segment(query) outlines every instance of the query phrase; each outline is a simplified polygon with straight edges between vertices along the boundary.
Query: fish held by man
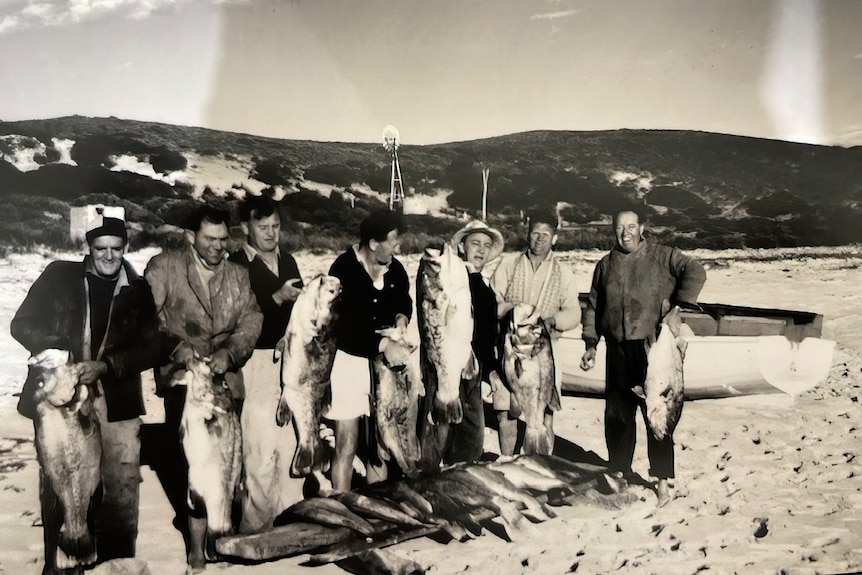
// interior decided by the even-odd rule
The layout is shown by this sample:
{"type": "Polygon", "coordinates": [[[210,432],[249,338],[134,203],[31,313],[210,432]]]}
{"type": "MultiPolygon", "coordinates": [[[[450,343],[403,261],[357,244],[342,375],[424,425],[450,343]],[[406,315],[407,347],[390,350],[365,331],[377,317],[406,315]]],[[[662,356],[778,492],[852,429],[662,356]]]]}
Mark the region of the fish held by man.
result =
{"type": "Polygon", "coordinates": [[[67,569],[94,563],[96,559],[95,541],[88,527],[88,518],[94,494],[100,482],[101,443],[99,426],[92,404],[89,387],[78,383],[82,368],[71,362],[69,351],[48,349],[29,359],[30,372],[28,377],[37,379],[37,391],[34,397],[36,413],[34,419],[36,452],[45,477],[62,505],[63,521],[55,562],[57,569],[67,569]]]}
{"type": "Polygon", "coordinates": [[[556,411],[562,408],[555,383],[554,361],[549,331],[535,312],[534,306],[520,302],[506,315],[505,326],[500,353],[503,368],[504,382],[511,392],[511,412],[513,416],[520,417],[526,422],[526,428],[523,447],[524,454],[549,454],[552,449],[553,430],[545,423],[546,410],[556,411]]]}
{"type": "Polygon", "coordinates": [[[426,247],[420,261],[417,279],[417,311],[420,339],[420,351],[421,367],[428,400],[433,401],[430,413],[435,424],[459,423],[464,415],[460,397],[460,387],[462,375],[475,375],[477,368],[471,345],[473,327],[472,302],[467,269],[454,248],[445,242],[441,247],[432,246],[426,247]]]}
{"type": "Polygon", "coordinates": [[[403,472],[410,477],[417,472],[417,462],[420,456],[420,448],[416,432],[419,409],[419,399],[425,392],[413,355],[416,346],[406,339],[405,329],[396,327],[377,331],[389,340],[385,350],[374,359],[373,366],[377,379],[374,401],[374,409],[377,433],[382,446],[381,455],[385,459],[394,458],[403,472]]]}
{"type": "Polygon", "coordinates": [[[297,436],[297,447],[293,459],[290,472],[293,477],[307,476],[315,469],[320,469],[325,458],[319,432],[321,415],[331,403],[330,377],[336,350],[334,327],[336,316],[333,305],[341,293],[341,283],[337,277],[320,274],[310,281],[296,299],[285,333],[274,354],[274,360],[281,359],[281,394],[276,413],[276,421],[279,426],[284,426],[292,420],[297,436]]]}
{"type": "Polygon", "coordinates": [[[683,365],[687,342],[680,334],[681,318],[679,308],[675,306],[671,310],[669,303],[666,299],[663,303],[664,314],[662,318],[658,337],[649,350],[647,357],[647,372],[642,395],[645,399],[647,420],[652,434],[660,441],[672,434],[681,416],[684,403],[684,382],[683,365]]]}
{"type": "Polygon", "coordinates": [[[240,476],[242,440],[239,416],[229,388],[220,378],[214,376],[205,358],[197,358],[188,364],[184,380],[187,387],[185,403],[180,426],[181,441],[188,463],[189,506],[192,513],[207,518],[207,552],[213,558],[215,540],[224,535],[232,533],[231,509],[240,476]]]}

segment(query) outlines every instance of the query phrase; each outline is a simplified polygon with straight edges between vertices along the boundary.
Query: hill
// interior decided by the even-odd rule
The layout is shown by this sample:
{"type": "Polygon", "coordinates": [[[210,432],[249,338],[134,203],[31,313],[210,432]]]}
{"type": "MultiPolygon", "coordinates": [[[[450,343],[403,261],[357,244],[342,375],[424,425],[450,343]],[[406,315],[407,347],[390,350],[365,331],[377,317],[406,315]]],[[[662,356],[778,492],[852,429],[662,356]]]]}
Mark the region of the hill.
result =
{"type": "MultiPolygon", "coordinates": [[[[509,242],[519,242],[521,214],[533,210],[556,210],[564,224],[560,248],[609,247],[611,214],[624,208],[639,211],[654,237],[688,248],[773,247],[862,243],[862,147],[840,148],[693,131],[616,130],[595,132],[537,131],[485,139],[426,146],[400,145],[399,155],[407,196],[405,207],[411,232],[405,249],[415,250],[431,237],[451,234],[465,214],[478,215],[482,187],[481,166],[489,168],[489,220],[503,229],[509,242]]],[[[281,200],[289,217],[285,227],[288,247],[341,249],[352,239],[358,222],[368,211],[386,206],[390,180],[389,157],[379,144],[288,140],[133,120],[75,117],[0,123],[0,207],[7,216],[0,225],[0,244],[14,248],[68,242],[68,206],[99,202],[125,205],[137,245],[155,242],[164,224],[180,225],[189,208],[202,199],[232,207],[246,193],[268,193],[281,200]]]]}

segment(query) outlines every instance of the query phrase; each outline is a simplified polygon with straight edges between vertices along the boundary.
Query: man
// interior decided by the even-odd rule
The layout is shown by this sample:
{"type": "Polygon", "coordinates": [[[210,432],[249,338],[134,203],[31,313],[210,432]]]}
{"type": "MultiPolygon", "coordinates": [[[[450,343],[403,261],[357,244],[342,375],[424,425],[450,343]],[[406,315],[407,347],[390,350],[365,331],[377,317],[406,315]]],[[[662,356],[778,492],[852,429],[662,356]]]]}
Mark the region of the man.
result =
{"type": "Polygon", "coordinates": [[[500,232],[479,220],[473,220],[454,234],[452,242],[464,258],[469,274],[474,323],[472,343],[473,352],[480,365],[480,378],[463,379],[461,385],[461,400],[463,408],[462,422],[451,425],[446,446],[443,453],[443,462],[448,465],[460,462],[470,462],[479,460],[483,453],[485,419],[481,388],[481,382],[491,382],[491,373],[496,379],[497,360],[495,352],[498,326],[497,309],[497,297],[483,273],[485,266],[499,256],[504,246],[504,240],[500,232]]]}
{"type": "Polygon", "coordinates": [[[247,239],[242,248],[229,257],[230,261],[247,268],[252,291],[263,314],[263,325],[253,353],[243,369],[246,393],[241,416],[243,443],[244,492],[242,498],[242,516],[239,529],[240,533],[255,533],[272,526],[274,518],[290,505],[302,499],[303,480],[289,477],[289,468],[297,443],[293,427],[278,427],[273,416],[280,394],[280,363],[273,363],[273,350],[284,334],[294,302],[303,285],[296,261],[291,255],[279,247],[281,221],[277,204],[266,196],[247,196],[240,206],[241,227],[247,239]]]}
{"type": "Polygon", "coordinates": [[[241,369],[252,353],[261,331],[263,317],[250,287],[248,269],[226,260],[229,213],[204,205],[194,213],[185,235],[188,244],[180,251],[166,251],[152,258],[145,271],[163,329],[177,341],[168,363],[155,370],[157,394],[163,397],[165,406],[165,424],[169,435],[163,459],[156,470],[177,515],[175,526],[182,532],[186,541],[190,567],[197,569],[204,568],[203,553],[206,518],[196,511],[190,515],[186,502],[188,486],[188,466],[180,444],[179,429],[186,393],[186,385],[176,385],[183,379],[187,364],[196,357],[207,358],[213,374],[223,376],[234,397],[240,402],[244,392],[241,369]]]}
{"type": "Polygon", "coordinates": [[[386,327],[397,327],[405,331],[412,314],[412,300],[409,294],[409,281],[404,266],[393,256],[399,251],[400,235],[405,229],[399,213],[384,210],[372,213],[360,225],[360,240],[337,258],[328,273],[341,281],[342,291],[337,307],[338,317],[335,327],[337,350],[331,375],[332,405],[327,417],[335,422],[335,451],[331,471],[332,489],[343,492],[350,491],[352,484],[352,464],[358,448],[360,432],[360,418],[365,417],[367,444],[366,471],[369,484],[388,478],[387,468],[377,457],[374,425],[369,424],[367,417],[370,413],[369,397],[372,393],[372,375],[371,360],[385,349],[390,340],[375,332],[386,327]]]}
{"type": "MultiPolygon", "coordinates": [[[[586,350],[581,361],[581,368],[587,370],[594,367],[597,343],[603,335],[607,346],[605,430],[609,461],[625,478],[633,475],[631,468],[636,440],[635,413],[639,406],[646,417],[644,400],[634,393],[633,388],[644,385],[649,347],[654,340],[660,323],[662,302],[666,299],[676,304],[694,304],[706,280],[706,274],[701,264],[673,247],[646,242],[638,215],[630,211],[622,211],[614,218],[615,247],[596,264],[585,316],[583,334],[586,350]]],[[[651,433],[647,433],[648,455],[651,467],[650,474],[658,478],[656,489],[660,507],[670,500],[668,480],[674,477],[674,444],[671,435],[659,442],[651,433]]]]}
{"type": "MultiPolygon", "coordinates": [[[[11,323],[11,335],[34,355],[48,349],[67,350],[82,368],[79,384],[91,386],[94,407],[101,431],[101,464],[102,498],[94,503],[95,533],[98,561],[135,556],[138,520],[140,472],[139,468],[141,415],[145,413],[140,373],[154,365],[158,358],[158,320],[149,286],[123,257],[128,242],[124,220],[93,214],[86,236],[89,254],[82,262],[59,261],[51,263],[34,283],[11,323]]],[[[45,573],[55,573],[55,556],[64,516],[54,489],[42,468],[40,472],[40,498],[45,544],[45,573]]],[[[19,412],[30,418],[35,417],[34,390],[26,384],[18,404],[19,412]]]]}
{"type": "MultiPolygon", "coordinates": [[[[517,303],[527,303],[535,306],[536,311],[551,334],[552,346],[562,333],[578,326],[582,315],[574,275],[569,267],[558,260],[552,250],[557,240],[557,219],[553,214],[540,214],[530,216],[528,231],[528,248],[525,252],[515,254],[501,261],[492,278],[492,286],[497,294],[498,302],[498,317],[502,319],[517,303]]],[[[501,455],[513,455],[518,441],[518,420],[510,415],[510,392],[498,382],[494,388],[493,406],[498,418],[501,455]]],[[[552,429],[553,413],[548,410],[545,414],[546,428],[552,429]]],[[[557,365],[555,383],[559,394],[561,384],[559,367],[557,365]]],[[[553,434],[551,440],[553,448],[553,434]]]]}

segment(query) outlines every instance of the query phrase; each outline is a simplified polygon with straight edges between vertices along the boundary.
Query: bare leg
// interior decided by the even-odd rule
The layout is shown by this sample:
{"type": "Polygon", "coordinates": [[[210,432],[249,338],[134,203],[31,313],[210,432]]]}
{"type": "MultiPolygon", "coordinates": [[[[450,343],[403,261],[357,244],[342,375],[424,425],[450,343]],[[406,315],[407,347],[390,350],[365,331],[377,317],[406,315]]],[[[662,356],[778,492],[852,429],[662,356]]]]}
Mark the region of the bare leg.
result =
{"type": "Polygon", "coordinates": [[[670,493],[669,489],[668,480],[664,478],[658,479],[657,488],[657,507],[662,507],[666,505],[670,500],[670,493]]]}
{"type": "Polygon", "coordinates": [[[518,420],[515,418],[509,418],[509,411],[498,411],[498,430],[501,455],[506,456],[514,455],[517,439],[517,426],[518,420]]]}
{"type": "Polygon", "coordinates": [[[333,489],[339,492],[349,492],[352,487],[353,461],[357,450],[359,430],[359,418],[345,420],[336,420],[335,425],[335,452],[331,469],[331,477],[333,489]]]}
{"type": "Polygon", "coordinates": [[[388,469],[385,462],[379,466],[374,465],[369,462],[366,467],[367,479],[368,484],[370,484],[385,481],[388,477],[388,469]]]}
{"type": "Polygon", "coordinates": [[[207,521],[205,517],[199,518],[189,516],[190,548],[187,559],[189,570],[193,573],[199,572],[204,570],[206,566],[206,561],[204,551],[207,521]]]}

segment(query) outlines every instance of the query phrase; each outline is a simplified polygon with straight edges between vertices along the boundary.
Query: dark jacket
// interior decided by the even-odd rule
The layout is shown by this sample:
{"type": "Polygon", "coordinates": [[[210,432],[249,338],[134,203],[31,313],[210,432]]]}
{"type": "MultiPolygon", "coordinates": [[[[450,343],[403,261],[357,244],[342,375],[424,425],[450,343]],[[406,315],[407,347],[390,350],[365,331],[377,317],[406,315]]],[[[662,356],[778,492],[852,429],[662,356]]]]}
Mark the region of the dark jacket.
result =
{"type": "MultiPolygon", "coordinates": [[[[142,394],[140,373],[156,365],[160,354],[158,331],[159,326],[151,291],[146,281],[137,274],[129,263],[125,260],[112,301],[107,331],[98,357],[90,358],[104,361],[109,370],[100,379],[105,395],[109,421],[120,421],[135,418],[145,413],[142,394]]],[[[51,263],[34,283],[11,323],[11,335],[33,355],[47,349],[61,349],[70,351],[74,361],[80,361],[89,355],[84,351],[88,304],[85,286],[85,275],[90,261],[88,256],[83,262],[59,261],[51,263]]],[[[35,412],[32,389],[26,383],[19,400],[18,411],[31,419],[35,412]]]]}
{"type": "Polygon", "coordinates": [[[338,278],[342,285],[341,295],[336,305],[338,316],[335,328],[338,349],[357,356],[372,358],[377,355],[381,336],[375,333],[376,330],[394,325],[397,314],[403,314],[409,319],[412,315],[412,300],[409,294],[409,281],[406,271],[400,262],[394,257],[384,277],[384,286],[381,291],[374,288],[371,278],[357,258],[352,246],[337,258],[329,270],[329,274],[338,278]]]}
{"type": "Polygon", "coordinates": [[[303,285],[297,264],[293,256],[279,248],[278,271],[278,276],[274,275],[267,266],[258,256],[250,260],[246,251],[242,248],[230,256],[228,260],[247,268],[251,286],[263,315],[263,324],[255,348],[260,349],[274,349],[277,343],[285,334],[286,328],[294,302],[289,301],[278,304],[272,299],[272,295],[280,289],[290,279],[301,279],[294,285],[301,289],[303,285]]]}
{"type": "Polygon", "coordinates": [[[496,294],[490,286],[485,283],[480,272],[471,272],[469,276],[474,322],[472,345],[473,351],[480,363],[482,380],[488,381],[488,374],[497,369],[495,354],[495,349],[497,342],[497,333],[498,323],[496,294]]]}
{"type": "Polygon", "coordinates": [[[588,303],[584,315],[583,338],[588,346],[595,346],[601,336],[620,342],[627,340],[639,340],[654,337],[661,318],[661,304],[666,298],[671,304],[684,303],[695,304],[706,279],[706,272],[700,263],[676,248],[664,245],[645,242],[636,251],[628,254],[616,247],[597,263],[594,273],[588,303]]]}

